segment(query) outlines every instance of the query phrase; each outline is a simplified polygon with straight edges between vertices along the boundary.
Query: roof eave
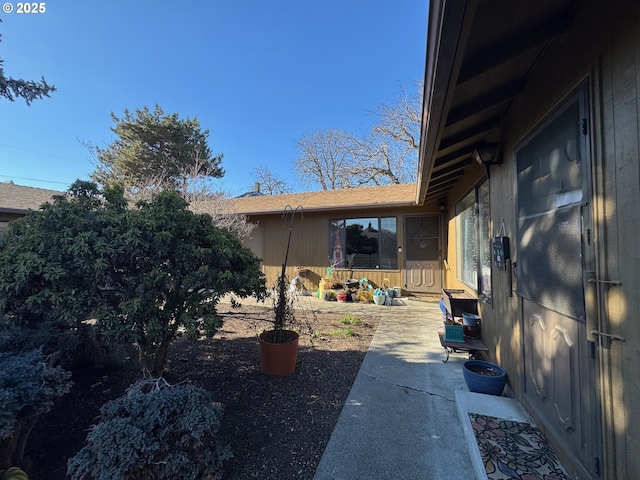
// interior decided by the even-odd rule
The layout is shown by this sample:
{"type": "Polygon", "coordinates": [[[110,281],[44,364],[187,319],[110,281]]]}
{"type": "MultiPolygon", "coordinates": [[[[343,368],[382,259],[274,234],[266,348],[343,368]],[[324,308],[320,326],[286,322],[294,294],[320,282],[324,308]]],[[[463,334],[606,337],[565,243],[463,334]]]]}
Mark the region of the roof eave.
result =
{"type": "MultiPolygon", "coordinates": [[[[373,204],[345,204],[338,206],[311,207],[307,208],[302,205],[304,212],[336,211],[349,210],[353,209],[366,210],[380,208],[390,208],[415,207],[416,203],[413,201],[402,201],[398,202],[389,202],[373,204]]],[[[263,215],[282,214],[283,210],[282,208],[277,210],[269,209],[270,210],[237,211],[236,213],[247,215],[263,215]]]]}
{"type": "Polygon", "coordinates": [[[0,213],[9,214],[26,215],[31,209],[14,208],[10,208],[0,207],[0,213]]]}
{"type": "Polygon", "coordinates": [[[419,157],[418,179],[415,204],[423,205],[426,199],[430,179],[446,118],[446,113],[449,108],[476,8],[477,0],[431,0],[429,10],[429,20],[423,103],[419,157]]]}

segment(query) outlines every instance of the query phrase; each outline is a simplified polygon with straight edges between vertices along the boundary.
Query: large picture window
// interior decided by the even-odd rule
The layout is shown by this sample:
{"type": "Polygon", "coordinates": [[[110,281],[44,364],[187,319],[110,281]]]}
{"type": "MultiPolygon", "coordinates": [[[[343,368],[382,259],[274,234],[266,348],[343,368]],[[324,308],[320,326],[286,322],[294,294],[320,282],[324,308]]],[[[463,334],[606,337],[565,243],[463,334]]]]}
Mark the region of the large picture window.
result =
{"type": "Polygon", "coordinates": [[[397,223],[395,217],[365,217],[330,220],[329,256],[332,264],[337,268],[370,269],[398,269],[397,252],[397,223]]]}
{"type": "Polygon", "coordinates": [[[477,292],[479,296],[488,301],[491,301],[491,242],[489,224],[490,220],[489,209],[489,183],[485,181],[466,196],[461,201],[456,207],[457,239],[456,245],[457,249],[457,278],[462,282],[477,292]]]}

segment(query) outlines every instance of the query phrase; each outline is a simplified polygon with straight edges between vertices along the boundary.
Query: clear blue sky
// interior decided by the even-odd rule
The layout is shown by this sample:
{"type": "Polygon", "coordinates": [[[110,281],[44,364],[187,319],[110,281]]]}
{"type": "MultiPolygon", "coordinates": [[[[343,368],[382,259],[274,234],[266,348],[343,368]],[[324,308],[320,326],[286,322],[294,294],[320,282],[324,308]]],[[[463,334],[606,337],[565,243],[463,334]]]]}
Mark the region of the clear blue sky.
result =
{"type": "Polygon", "coordinates": [[[297,155],[296,142],[302,135],[333,127],[364,133],[374,119],[367,112],[398,93],[400,85],[415,92],[415,83],[424,77],[428,0],[191,0],[182,2],[163,0],[54,0],[45,2],[45,14],[18,14],[14,11],[0,14],[0,52],[6,75],[31,80],[45,79],[59,89],[51,97],[33,102],[30,108],[20,99],[13,103],[0,98],[0,181],[63,190],[77,178],[87,179],[95,166],[82,141],[105,147],[113,140],[111,111],[120,117],[123,111],[159,104],[166,113],[178,112],[181,117],[197,117],[202,127],[210,130],[209,143],[214,153],[222,153],[225,176],[218,187],[231,194],[243,193],[253,187],[252,169],[263,164],[283,178],[292,181],[291,170],[297,155]]]}

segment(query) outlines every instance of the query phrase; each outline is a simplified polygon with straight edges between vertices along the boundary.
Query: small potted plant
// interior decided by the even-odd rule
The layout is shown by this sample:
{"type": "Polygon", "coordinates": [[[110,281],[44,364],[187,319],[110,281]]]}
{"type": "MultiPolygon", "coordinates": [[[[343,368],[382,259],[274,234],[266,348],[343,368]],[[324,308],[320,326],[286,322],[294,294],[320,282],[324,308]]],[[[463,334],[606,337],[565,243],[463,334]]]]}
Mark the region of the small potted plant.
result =
{"type": "Polygon", "coordinates": [[[463,325],[459,323],[452,319],[447,318],[443,321],[444,329],[443,337],[445,341],[449,342],[460,343],[465,343],[464,336],[463,325]]]}
{"type": "Polygon", "coordinates": [[[323,300],[328,301],[334,301],[336,300],[336,296],[337,294],[335,290],[325,290],[323,293],[323,300]]]}
{"type": "Polygon", "coordinates": [[[338,302],[346,302],[350,300],[350,295],[348,291],[343,289],[344,290],[339,290],[336,294],[336,298],[338,302]]]}
{"type": "Polygon", "coordinates": [[[387,295],[385,290],[379,288],[374,290],[373,295],[373,299],[375,304],[378,305],[385,305],[387,301],[387,295]]]}
{"type": "Polygon", "coordinates": [[[272,323],[272,329],[263,332],[259,335],[260,347],[260,363],[262,372],[269,375],[286,376],[292,374],[295,370],[297,358],[299,334],[288,328],[296,322],[293,304],[294,296],[287,288],[287,282],[285,273],[294,220],[296,212],[300,210],[302,215],[302,207],[298,206],[295,210],[287,204],[283,214],[284,219],[289,211],[291,215],[291,221],[287,246],[281,273],[277,281],[274,299],[274,315],[272,323]]]}
{"type": "Polygon", "coordinates": [[[281,275],[278,279],[274,300],[272,329],[264,331],[259,335],[260,347],[260,363],[262,372],[269,375],[284,376],[292,374],[295,370],[297,358],[299,334],[289,328],[295,323],[294,298],[287,288],[287,283],[285,277],[281,275]]]}

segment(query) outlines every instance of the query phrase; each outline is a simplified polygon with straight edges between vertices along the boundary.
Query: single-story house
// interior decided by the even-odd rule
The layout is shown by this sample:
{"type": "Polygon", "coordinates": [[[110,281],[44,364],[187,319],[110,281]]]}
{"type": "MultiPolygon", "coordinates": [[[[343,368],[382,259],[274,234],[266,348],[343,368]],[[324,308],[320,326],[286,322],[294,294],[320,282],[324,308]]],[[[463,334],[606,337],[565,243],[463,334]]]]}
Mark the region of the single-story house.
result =
{"type": "Polygon", "coordinates": [[[640,228],[640,3],[635,0],[430,0],[421,139],[417,184],[237,199],[235,208],[260,225],[250,245],[263,259],[268,280],[274,281],[284,260],[292,212],[301,205],[305,217],[294,217],[288,274],[297,265],[309,267],[312,287],[333,263],[340,278],[368,277],[378,284],[385,278],[411,292],[437,292],[440,288],[463,289],[476,296],[488,359],[507,369],[509,392],[530,412],[574,478],[595,480],[640,478],[640,410],[635,408],[640,396],[640,297],[634,289],[640,284],[640,266],[637,245],[640,228]]]}
{"type": "Polygon", "coordinates": [[[441,261],[442,243],[442,203],[434,201],[421,205],[416,204],[417,184],[407,184],[278,195],[252,195],[239,197],[230,201],[232,211],[247,215],[250,221],[258,224],[251,238],[246,244],[261,258],[268,285],[274,285],[284,263],[290,232],[291,236],[287,259],[287,277],[297,277],[296,267],[305,267],[304,287],[312,291],[317,289],[322,278],[327,276],[327,269],[332,268],[335,277],[340,280],[367,278],[372,286],[388,285],[412,292],[440,292],[442,285],[441,261]]]}
{"type": "Polygon", "coordinates": [[[52,201],[54,195],[61,195],[65,192],[58,191],[33,187],[15,185],[12,180],[8,182],[0,182],[0,236],[4,233],[8,227],[9,222],[25,216],[29,210],[38,210],[42,204],[52,201]]]}
{"type": "Polygon", "coordinates": [[[640,401],[640,294],[640,256],[637,251],[640,221],[640,3],[636,0],[431,0],[429,4],[428,37],[417,200],[426,210],[437,199],[446,197],[443,238],[443,284],[449,288],[463,288],[478,297],[483,339],[489,348],[489,359],[507,369],[510,390],[536,420],[575,479],[640,479],[640,413],[635,404],[640,401]]]}

